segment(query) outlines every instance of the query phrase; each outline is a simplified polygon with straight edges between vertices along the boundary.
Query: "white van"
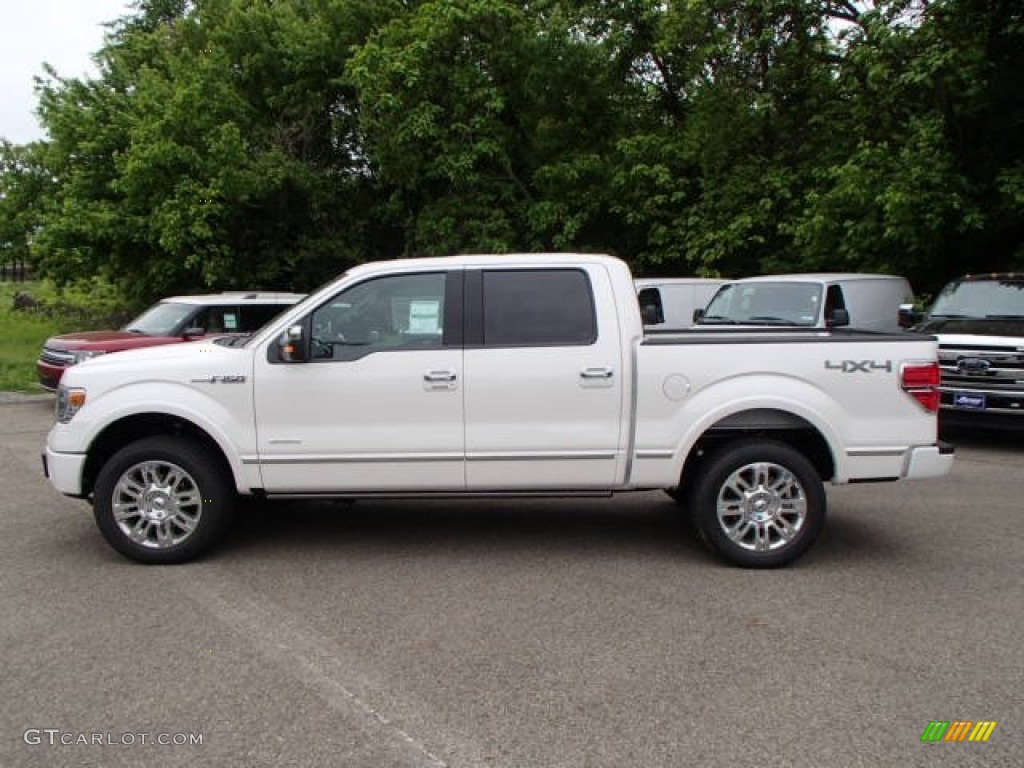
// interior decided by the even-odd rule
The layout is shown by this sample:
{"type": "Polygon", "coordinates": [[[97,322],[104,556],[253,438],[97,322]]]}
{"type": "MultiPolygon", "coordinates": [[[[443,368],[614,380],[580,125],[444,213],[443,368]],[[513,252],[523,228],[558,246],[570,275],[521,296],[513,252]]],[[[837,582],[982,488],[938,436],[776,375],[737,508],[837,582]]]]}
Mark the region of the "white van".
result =
{"type": "Polygon", "coordinates": [[[720,279],[689,277],[685,278],[644,278],[635,280],[644,325],[649,328],[656,327],[660,330],[670,330],[691,327],[695,321],[695,311],[703,309],[725,280],[720,279]]]}
{"type": "Polygon", "coordinates": [[[913,302],[913,292],[907,278],[891,275],[851,273],[806,273],[802,274],[768,275],[725,282],[703,310],[696,310],[694,321],[701,326],[721,325],[794,326],[825,328],[846,326],[857,329],[884,332],[901,331],[900,306],[913,302]]]}

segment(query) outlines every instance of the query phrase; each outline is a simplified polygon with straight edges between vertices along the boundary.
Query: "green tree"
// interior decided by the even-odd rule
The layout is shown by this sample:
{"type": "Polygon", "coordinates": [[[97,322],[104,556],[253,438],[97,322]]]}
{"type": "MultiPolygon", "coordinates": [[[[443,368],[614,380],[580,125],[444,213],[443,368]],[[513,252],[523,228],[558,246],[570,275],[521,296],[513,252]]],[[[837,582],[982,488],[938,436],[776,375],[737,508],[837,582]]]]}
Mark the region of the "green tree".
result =
{"type": "Polygon", "coordinates": [[[23,268],[30,261],[30,248],[39,226],[39,216],[38,201],[45,198],[52,190],[52,182],[40,159],[41,144],[35,143],[21,146],[0,140],[0,265],[23,268]]]}
{"type": "Polygon", "coordinates": [[[910,276],[915,285],[930,293],[953,274],[1021,265],[1024,218],[1021,193],[1024,114],[1018,97],[1024,83],[1024,24],[1018,4],[993,0],[940,0],[912,13],[912,5],[888,2],[863,15],[845,50],[838,84],[841,107],[833,122],[837,145],[814,170],[815,184],[803,201],[804,213],[791,224],[802,267],[838,265],[849,269],[897,271],[910,276]]]}
{"type": "Polygon", "coordinates": [[[396,17],[369,40],[356,56],[352,74],[361,94],[363,124],[375,166],[392,193],[392,206],[404,224],[407,253],[447,253],[462,250],[544,250],[586,246],[617,250],[618,231],[607,225],[608,193],[606,160],[626,115],[616,112],[608,91],[607,64],[594,46],[573,37],[572,18],[556,3],[522,3],[503,0],[442,0],[422,3],[411,14],[396,17]]]}
{"type": "Polygon", "coordinates": [[[642,272],[733,275],[811,269],[900,271],[926,292],[954,273],[1021,265],[1024,221],[1023,26],[1019,4],[1004,0],[689,0],[140,0],[132,14],[112,24],[93,80],[64,79],[49,69],[40,84],[40,113],[50,139],[31,150],[31,163],[5,159],[4,190],[14,190],[0,207],[5,247],[27,247],[41,270],[61,281],[99,272],[120,281],[139,300],[174,291],[240,286],[305,289],[354,262],[395,256],[476,251],[602,250],[621,255],[642,272]]]}
{"type": "Polygon", "coordinates": [[[138,14],[115,26],[98,58],[101,74],[95,81],[63,80],[51,72],[41,91],[41,116],[51,138],[47,158],[60,184],[47,207],[37,252],[43,268],[55,276],[92,271],[106,272],[137,293],[151,295],[203,287],[309,287],[333,272],[386,251],[393,235],[377,214],[375,178],[368,171],[358,124],[358,103],[345,75],[350,52],[388,11],[388,3],[342,0],[278,3],[267,0],[206,0],[202,2],[142,2],[138,14]]]}
{"type": "Polygon", "coordinates": [[[735,275],[761,271],[770,257],[791,257],[792,241],[783,226],[809,185],[810,170],[817,158],[833,95],[834,49],[826,32],[826,7],[798,0],[741,4],[727,0],[698,3],[645,4],[644,24],[633,24],[634,12],[620,19],[610,39],[629,58],[628,78],[646,101],[634,134],[621,139],[619,170],[615,177],[619,211],[635,225],[648,227],[640,259],[649,269],[735,275]]]}

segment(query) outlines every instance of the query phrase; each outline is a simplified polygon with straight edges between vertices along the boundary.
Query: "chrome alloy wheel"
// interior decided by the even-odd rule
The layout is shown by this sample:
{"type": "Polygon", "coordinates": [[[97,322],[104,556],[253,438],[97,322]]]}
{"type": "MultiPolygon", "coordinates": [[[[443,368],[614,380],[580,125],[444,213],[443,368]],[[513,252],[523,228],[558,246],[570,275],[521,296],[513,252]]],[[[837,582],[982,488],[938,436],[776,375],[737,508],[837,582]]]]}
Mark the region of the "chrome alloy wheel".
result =
{"type": "Polygon", "coordinates": [[[191,475],[179,466],[165,461],[144,461],[131,466],[121,474],[112,492],[112,509],[114,520],[124,535],[137,544],[151,549],[164,549],[176,546],[185,540],[195,531],[202,513],[202,497],[198,485],[191,475]]]}
{"type": "Polygon", "coordinates": [[[745,465],[732,472],[721,485],[717,499],[717,517],[722,530],[735,545],[753,552],[767,552],[784,548],[798,536],[807,519],[807,496],[798,478],[785,467],[770,462],[758,462],[745,465]]]}

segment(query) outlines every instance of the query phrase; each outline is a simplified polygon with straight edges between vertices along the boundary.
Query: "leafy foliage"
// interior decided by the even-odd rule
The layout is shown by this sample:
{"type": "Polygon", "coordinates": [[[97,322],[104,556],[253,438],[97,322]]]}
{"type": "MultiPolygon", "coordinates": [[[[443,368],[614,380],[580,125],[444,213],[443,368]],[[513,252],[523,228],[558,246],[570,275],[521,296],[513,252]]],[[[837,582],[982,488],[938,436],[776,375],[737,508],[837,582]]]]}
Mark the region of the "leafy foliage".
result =
{"type": "Polygon", "coordinates": [[[620,255],[644,272],[733,275],[816,269],[900,272],[928,292],[956,273],[1024,266],[1024,82],[1024,22],[1019,5],[1009,0],[788,0],[659,2],[650,0],[139,0],[131,15],[112,23],[93,80],[67,79],[48,69],[39,83],[39,110],[50,139],[28,147],[0,146],[0,252],[29,257],[39,272],[61,282],[98,274],[118,282],[135,302],[170,293],[223,288],[307,289],[349,265],[371,259],[468,251],[601,250],[620,255]]]}

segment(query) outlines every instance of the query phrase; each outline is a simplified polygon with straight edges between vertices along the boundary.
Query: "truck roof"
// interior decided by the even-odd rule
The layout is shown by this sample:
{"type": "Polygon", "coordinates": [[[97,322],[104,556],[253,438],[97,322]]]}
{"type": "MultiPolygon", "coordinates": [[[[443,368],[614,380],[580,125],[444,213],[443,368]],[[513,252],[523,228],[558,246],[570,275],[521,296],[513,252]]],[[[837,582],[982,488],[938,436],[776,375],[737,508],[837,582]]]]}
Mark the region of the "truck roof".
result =
{"type": "Polygon", "coordinates": [[[558,264],[623,264],[621,259],[605,254],[579,253],[510,253],[506,254],[479,254],[399,259],[373,262],[353,267],[347,273],[351,275],[391,271],[392,268],[402,270],[411,268],[432,269],[445,269],[501,265],[502,261],[513,262],[518,265],[537,265],[550,266],[558,264]]]}
{"type": "Polygon", "coordinates": [[[1024,281],[1024,273],[1012,272],[1006,272],[1003,273],[966,274],[956,279],[960,281],[989,281],[1012,282],[1024,281]]]}
{"type": "Polygon", "coordinates": [[[903,280],[902,276],[876,273],[823,272],[816,273],[793,273],[769,275],[763,275],[729,280],[730,283],[770,282],[831,282],[861,280],[903,280]]]}
{"type": "Polygon", "coordinates": [[[304,294],[281,292],[240,291],[226,291],[221,293],[197,295],[186,295],[167,297],[161,300],[161,303],[197,304],[216,306],[244,303],[278,304],[287,305],[293,304],[305,297],[304,294]]]}
{"type": "Polygon", "coordinates": [[[705,285],[720,284],[728,281],[722,278],[688,277],[652,277],[650,278],[635,278],[634,281],[638,287],[650,287],[666,285],[705,285]]]}

